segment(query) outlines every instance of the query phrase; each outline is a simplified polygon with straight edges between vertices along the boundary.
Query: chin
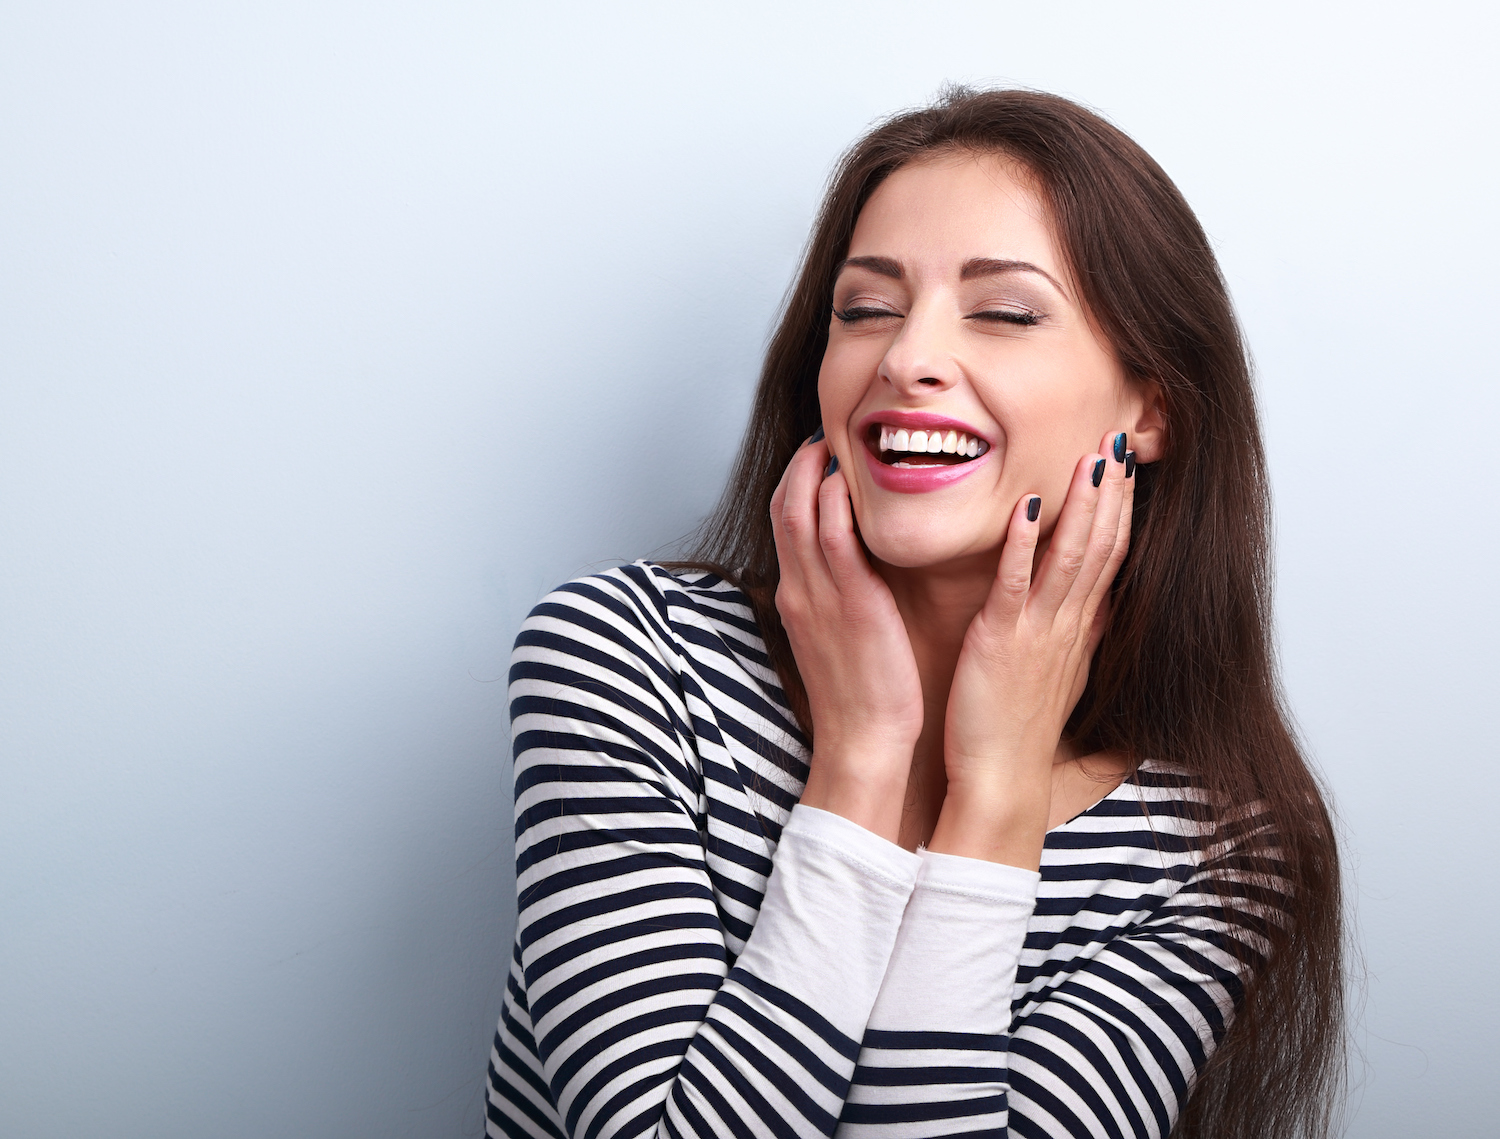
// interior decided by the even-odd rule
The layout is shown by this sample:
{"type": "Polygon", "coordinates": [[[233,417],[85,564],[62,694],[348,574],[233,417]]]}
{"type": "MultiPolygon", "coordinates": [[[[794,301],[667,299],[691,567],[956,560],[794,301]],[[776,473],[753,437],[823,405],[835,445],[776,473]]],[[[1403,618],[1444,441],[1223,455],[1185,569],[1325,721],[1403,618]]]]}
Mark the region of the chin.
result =
{"type": "Polygon", "coordinates": [[[878,524],[868,527],[860,525],[860,536],[871,557],[879,562],[896,568],[913,569],[933,567],[998,549],[1000,542],[975,541],[975,535],[955,535],[949,527],[929,526],[889,527],[878,524]]]}

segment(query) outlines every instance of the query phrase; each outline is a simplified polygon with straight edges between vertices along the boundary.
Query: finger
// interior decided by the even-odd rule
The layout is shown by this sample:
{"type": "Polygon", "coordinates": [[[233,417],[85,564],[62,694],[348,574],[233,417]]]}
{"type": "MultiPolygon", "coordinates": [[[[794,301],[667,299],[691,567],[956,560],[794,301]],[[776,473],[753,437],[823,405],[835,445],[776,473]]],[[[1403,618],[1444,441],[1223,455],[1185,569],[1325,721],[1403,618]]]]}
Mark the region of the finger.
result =
{"type": "Polygon", "coordinates": [[[1022,497],[1013,511],[1002,550],[996,576],[985,605],[986,619],[1003,628],[1014,624],[1026,602],[1031,587],[1035,552],[1040,532],[1039,514],[1042,503],[1039,495],[1029,494],[1022,497]]]}
{"type": "Polygon", "coordinates": [[[797,450],[772,498],[771,509],[773,536],[783,581],[804,582],[808,571],[823,561],[817,544],[817,494],[827,450],[827,443],[816,436],[797,450]]]}
{"type": "Polygon", "coordinates": [[[818,495],[819,541],[827,565],[836,585],[844,592],[850,592],[854,586],[867,583],[874,573],[855,535],[852,506],[844,473],[835,467],[822,481],[818,495]]]}
{"type": "Polygon", "coordinates": [[[1106,463],[1103,454],[1084,455],[1077,465],[1058,522],[1054,528],[1048,548],[1037,571],[1027,605],[1040,619],[1049,620],[1055,616],[1072,589],[1083,566],[1101,490],[1093,481],[1096,471],[1102,477],[1106,463]]]}
{"type": "MultiPolygon", "coordinates": [[[[1070,597],[1081,604],[1087,604],[1096,597],[1100,587],[1107,588],[1106,570],[1111,564],[1118,542],[1121,505],[1124,497],[1125,463],[1127,436],[1124,431],[1105,436],[1100,449],[1107,456],[1100,484],[1098,501],[1086,548],[1085,558],[1070,597]]],[[[1087,616],[1093,617],[1091,608],[1087,616]]]]}
{"type": "Polygon", "coordinates": [[[1090,604],[1095,608],[1102,606],[1107,609],[1109,591],[1128,552],[1133,522],[1133,503],[1136,481],[1134,477],[1134,452],[1126,452],[1126,459],[1122,464],[1121,495],[1119,504],[1118,525],[1113,549],[1091,593],[1090,604]]]}
{"type": "Polygon", "coordinates": [[[814,434],[802,443],[794,453],[792,461],[784,471],[772,496],[770,503],[773,520],[779,517],[787,490],[789,476],[798,458],[808,452],[809,448],[823,442],[826,448],[823,430],[820,426],[814,434]]]}
{"type": "Polygon", "coordinates": [[[1127,552],[1133,527],[1133,504],[1137,483],[1135,476],[1136,462],[1134,451],[1127,451],[1125,470],[1124,496],[1121,506],[1121,558],[1127,552]]]}
{"type": "Polygon", "coordinates": [[[1106,595],[1103,601],[1095,610],[1091,626],[1086,655],[1090,660],[1102,639],[1112,607],[1106,595]]]}

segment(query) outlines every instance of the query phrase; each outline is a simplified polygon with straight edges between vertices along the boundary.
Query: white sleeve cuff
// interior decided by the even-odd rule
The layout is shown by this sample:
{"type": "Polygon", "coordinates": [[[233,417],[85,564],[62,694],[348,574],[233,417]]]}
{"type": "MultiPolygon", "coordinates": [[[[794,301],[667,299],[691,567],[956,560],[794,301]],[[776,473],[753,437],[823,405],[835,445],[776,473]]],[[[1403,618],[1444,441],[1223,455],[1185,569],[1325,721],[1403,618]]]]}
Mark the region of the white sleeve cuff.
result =
{"type": "Polygon", "coordinates": [[[904,913],[923,860],[843,817],[798,804],[783,831],[757,921],[738,964],[753,975],[810,1005],[849,1037],[861,1038],[886,971],[904,913]]]}
{"type": "Polygon", "coordinates": [[[869,1027],[888,1031],[925,1030],[1001,1035],[1008,1031],[1016,969],[1034,907],[1040,876],[1037,872],[980,860],[924,851],[918,881],[909,901],[869,1027]]]}
{"type": "Polygon", "coordinates": [[[922,856],[910,852],[840,815],[798,803],[794,808],[782,836],[782,842],[789,832],[825,847],[874,874],[900,886],[908,893],[918,879],[922,863],[922,856]]]}

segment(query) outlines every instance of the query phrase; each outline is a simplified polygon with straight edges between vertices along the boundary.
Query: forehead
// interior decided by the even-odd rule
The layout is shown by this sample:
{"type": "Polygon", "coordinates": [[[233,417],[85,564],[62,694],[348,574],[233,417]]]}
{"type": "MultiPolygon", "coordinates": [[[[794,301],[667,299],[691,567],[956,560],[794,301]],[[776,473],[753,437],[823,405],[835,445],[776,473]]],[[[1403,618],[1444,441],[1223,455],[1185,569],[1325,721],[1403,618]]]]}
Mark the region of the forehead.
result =
{"type": "Polygon", "coordinates": [[[850,242],[849,256],[883,256],[898,259],[914,271],[952,269],[975,257],[1031,261],[1063,280],[1066,268],[1046,205],[1025,168],[1007,156],[960,152],[932,156],[898,169],[878,187],[862,209],[850,242]]]}

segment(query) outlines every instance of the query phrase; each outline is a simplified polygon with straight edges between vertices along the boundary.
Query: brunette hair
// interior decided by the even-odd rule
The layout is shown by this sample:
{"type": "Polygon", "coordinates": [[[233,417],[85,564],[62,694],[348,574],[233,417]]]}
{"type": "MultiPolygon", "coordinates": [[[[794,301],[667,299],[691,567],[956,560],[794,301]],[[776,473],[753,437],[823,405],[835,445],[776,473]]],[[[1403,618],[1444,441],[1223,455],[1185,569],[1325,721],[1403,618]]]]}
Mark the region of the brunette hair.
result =
{"type": "Polygon", "coordinates": [[[1196,1082],[1172,1134],[1187,1139],[1242,1139],[1327,1134],[1343,1088],[1343,967],[1341,886],[1335,837],[1318,783],[1307,766],[1283,706],[1271,643],[1269,487],[1247,355],[1222,275],[1201,226],[1170,178],[1137,144],[1103,118],[1061,97],[1031,91],[948,88],[932,106],[891,117],[855,144],[838,164],[766,357],[747,434],[720,506],[705,524],[691,562],[729,576],[748,594],[795,715],[811,736],[805,693],[773,602],[779,574],[767,504],[795,450],[820,424],[817,381],[830,321],[833,281],[864,203],[887,176],[910,162],[945,152],[997,153],[1021,164],[1036,182],[1085,303],[1130,377],[1159,385],[1167,405],[1167,444],[1161,461],[1138,467],[1131,548],[1114,584],[1111,621],[1067,730],[1080,749],[1167,760],[1189,769],[1226,833],[1249,812],[1276,837],[1277,915],[1262,925],[1264,955],[1241,948],[1249,974],[1234,1022],[1196,1082]]]}

